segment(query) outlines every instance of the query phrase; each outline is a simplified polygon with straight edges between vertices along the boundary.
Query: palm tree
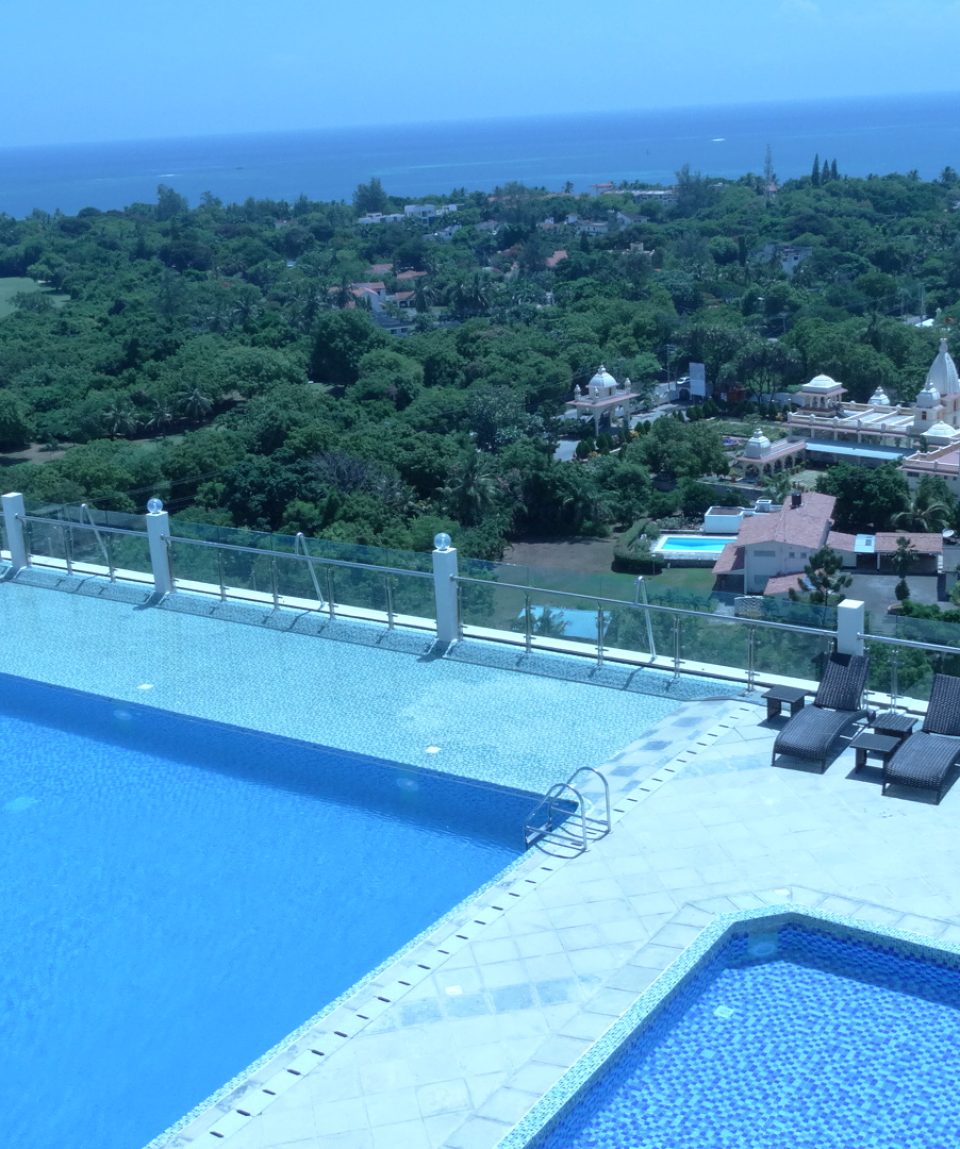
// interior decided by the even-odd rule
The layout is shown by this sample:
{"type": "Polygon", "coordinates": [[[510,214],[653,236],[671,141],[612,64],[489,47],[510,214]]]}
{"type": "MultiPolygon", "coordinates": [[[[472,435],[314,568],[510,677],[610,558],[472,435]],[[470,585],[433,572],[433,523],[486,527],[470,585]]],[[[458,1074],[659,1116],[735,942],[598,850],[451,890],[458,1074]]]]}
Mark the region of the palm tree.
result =
{"type": "Polygon", "coordinates": [[[938,532],[948,528],[954,517],[954,509],[945,501],[925,491],[922,486],[911,497],[909,506],[891,517],[891,524],[894,529],[901,529],[928,532],[938,532]]]}
{"type": "Polygon", "coordinates": [[[144,424],[145,430],[163,435],[173,422],[173,415],[167,403],[158,399],[154,401],[152,412],[144,424]]]}
{"type": "Polygon", "coordinates": [[[497,492],[497,483],[492,471],[489,457],[478,451],[472,451],[462,464],[451,474],[441,490],[441,496],[449,513],[464,526],[476,525],[494,505],[497,492]]]}
{"type": "Polygon", "coordinates": [[[210,412],[212,408],[212,400],[201,392],[197,386],[181,391],[177,396],[177,405],[183,415],[192,423],[199,424],[210,412]]]}
{"type": "Polygon", "coordinates": [[[128,403],[118,402],[113,404],[104,411],[102,416],[104,426],[110,439],[114,439],[120,436],[126,437],[133,434],[139,425],[136,413],[128,403]]]}

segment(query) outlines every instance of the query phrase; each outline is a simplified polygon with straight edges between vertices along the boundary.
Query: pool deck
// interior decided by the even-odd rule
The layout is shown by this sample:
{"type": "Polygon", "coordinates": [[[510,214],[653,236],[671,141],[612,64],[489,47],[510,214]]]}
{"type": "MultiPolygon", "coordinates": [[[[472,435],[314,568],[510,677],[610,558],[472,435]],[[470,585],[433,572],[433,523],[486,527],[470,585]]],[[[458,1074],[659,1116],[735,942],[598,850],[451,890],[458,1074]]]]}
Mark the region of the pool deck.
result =
{"type": "MultiPolygon", "coordinates": [[[[512,890],[512,883],[482,895],[465,931],[468,938],[405,995],[331,1054],[229,1139],[231,1149],[305,1149],[309,1146],[380,1149],[494,1149],[584,1051],[632,1005],[640,993],[721,913],[768,904],[808,906],[879,927],[892,926],[935,941],[960,942],[960,804],[960,792],[948,793],[941,805],[880,795],[877,772],[869,768],[852,777],[854,752],[846,748],[823,776],[798,768],[769,766],[771,743],[782,720],[767,723],[760,707],[742,703],[695,737],[670,765],[653,771],[662,782],[624,802],[612,833],[572,860],[535,859],[530,889],[480,927],[474,922],[512,890]]],[[[618,760],[613,769],[645,771],[641,746],[618,760]]]]}
{"type": "MultiPolygon", "coordinates": [[[[853,774],[853,751],[845,749],[823,775],[768,761],[779,719],[767,723],[763,707],[750,701],[694,701],[675,707],[636,742],[625,741],[603,753],[615,794],[614,830],[574,858],[532,852],[304,1031],[194,1122],[163,1142],[173,1147],[226,1144],[232,1149],[493,1149],[570,1067],[719,913],[769,904],[807,905],[874,925],[894,926],[933,940],[960,941],[960,790],[948,792],[941,805],[881,795],[876,768],[853,774]]],[[[198,671],[195,639],[203,627],[208,671],[218,681],[224,714],[243,713],[243,695],[264,679],[264,665],[230,667],[232,645],[258,638],[283,670],[270,679],[301,682],[312,697],[316,640],[300,637],[279,646],[269,630],[177,616],[12,584],[0,585],[0,607],[11,621],[0,670],[38,676],[22,664],[24,643],[69,654],[71,684],[82,689],[75,666],[100,667],[105,692],[140,701],[148,669],[166,707],[187,664],[198,671]],[[131,670],[128,653],[144,642],[155,649],[131,670]],[[81,630],[75,640],[63,633],[63,613],[81,630]]],[[[577,713],[586,723],[592,700],[609,697],[619,709],[632,705],[623,693],[564,683],[576,691],[577,713]]],[[[425,716],[440,693],[431,684],[409,730],[410,747],[423,746],[425,716]]],[[[501,707],[480,748],[495,744],[511,713],[501,707]]],[[[518,694],[541,681],[517,674],[518,694]]],[[[433,664],[411,659],[421,669],[439,673],[433,664]]]]}

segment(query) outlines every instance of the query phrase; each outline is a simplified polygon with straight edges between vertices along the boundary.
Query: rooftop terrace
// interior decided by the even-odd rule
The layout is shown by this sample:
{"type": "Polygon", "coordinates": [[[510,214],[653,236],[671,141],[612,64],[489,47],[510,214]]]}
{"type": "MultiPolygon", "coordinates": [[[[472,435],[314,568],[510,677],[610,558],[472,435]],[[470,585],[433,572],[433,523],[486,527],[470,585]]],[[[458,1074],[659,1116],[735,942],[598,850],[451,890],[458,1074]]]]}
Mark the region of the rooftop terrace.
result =
{"type": "MultiPolygon", "coordinates": [[[[528,788],[539,788],[583,764],[603,767],[614,792],[613,830],[579,856],[563,858],[535,849],[262,1060],[156,1146],[230,1145],[234,1149],[340,1146],[356,1149],[492,1149],[718,913],[767,904],[812,905],[850,919],[898,927],[927,938],[960,941],[960,813],[955,792],[938,805],[880,795],[879,770],[854,770],[853,751],[845,748],[824,775],[769,762],[778,720],[768,721],[742,665],[718,688],[675,677],[645,660],[644,669],[541,652],[472,638],[438,649],[430,632],[200,595],[176,593],[157,602],[148,586],[49,567],[26,568],[0,585],[6,642],[0,646],[0,670],[72,687],[528,788]],[[637,739],[632,733],[649,704],[661,708],[656,725],[637,739]],[[401,687],[384,689],[386,664],[401,687]]],[[[788,627],[767,633],[782,642],[780,664],[795,674],[788,627]]]]}

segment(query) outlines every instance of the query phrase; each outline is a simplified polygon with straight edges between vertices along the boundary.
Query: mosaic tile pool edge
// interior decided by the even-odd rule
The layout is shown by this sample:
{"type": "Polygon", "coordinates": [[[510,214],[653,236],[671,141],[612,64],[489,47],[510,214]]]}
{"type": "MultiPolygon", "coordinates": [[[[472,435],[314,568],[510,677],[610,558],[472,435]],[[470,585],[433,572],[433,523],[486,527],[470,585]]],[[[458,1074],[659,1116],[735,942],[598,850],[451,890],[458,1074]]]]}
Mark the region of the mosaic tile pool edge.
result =
{"type": "MultiPolygon", "coordinates": [[[[357,1010],[376,989],[383,975],[411,974],[409,990],[431,973],[478,931],[464,932],[469,923],[481,928],[505,912],[507,908],[485,903],[492,892],[503,890],[502,900],[519,897],[547,879],[566,859],[550,859],[552,864],[546,866],[543,855],[527,852],[417,935],[312,1016],[148,1143],[143,1149],[179,1149],[193,1143],[193,1137],[184,1140],[183,1134],[196,1122],[202,1121],[207,1130],[220,1118],[238,1110],[237,1103],[249,1098],[263,1084],[256,1080],[271,1063],[276,1063],[271,1071],[283,1072],[286,1064],[297,1060],[310,1050],[300,1048],[313,1032],[326,1023],[325,1031],[317,1036],[347,1040],[364,1026],[356,1024],[357,1010]],[[425,948],[438,955],[433,966],[415,962],[425,948]],[[338,1018],[344,1020],[348,1014],[353,1024],[338,1029],[338,1018]],[[514,888],[519,886],[528,887],[518,894],[514,888]],[[545,871],[538,877],[533,876],[537,870],[545,871]],[[411,965],[421,972],[413,973],[411,965]]],[[[335,1042],[329,1050],[316,1057],[316,1064],[337,1050],[340,1042],[335,1042]]],[[[398,992],[388,1004],[401,1000],[398,992]]],[[[364,1024],[373,1018],[362,1018],[364,1024]]]]}
{"type": "Polygon", "coordinates": [[[855,918],[785,901],[718,915],[636,999],[635,1003],[574,1064],[513,1129],[497,1145],[497,1149],[535,1149],[625,1049],[633,1036],[654,1021],[660,1012],[716,957],[727,941],[750,924],[760,922],[769,928],[795,923],[808,928],[820,928],[845,939],[854,939],[890,952],[948,964],[960,971],[960,943],[934,942],[919,934],[892,926],[881,928],[860,923],[855,918]]]}
{"type": "MultiPolygon", "coordinates": [[[[241,1106],[263,1084],[256,1080],[270,1064],[298,1060],[306,1051],[299,1049],[313,1031],[325,1023],[333,1022],[323,1036],[349,1038],[362,1027],[354,1026],[349,1034],[335,1028],[338,1012],[347,1010],[356,1020],[353,1006],[375,988],[379,978],[414,960],[418,950],[426,946],[441,954],[438,966],[448,954],[441,948],[464,919],[483,927],[477,916],[486,917],[492,908],[495,917],[507,910],[484,904],[491,891],[502,888],[505,897],[517,898],[516,887],[526,887],[522,892],[530,892],[574,858],[561,858],[528,851],[478,890],[439,919],[249,1065],[151,1141],[143,1149],[179,1149],[194,1143],[195,1136],[237,1113],[245,1123],[253,1116],[241,1106]],[[204,1128],[191,1129],[196,1123],[204,1128]]],[[[696,757],[696,749],[719,736],[722,722],[699,734],[696,745],[665,762],[642,778],[623,779],[612,800],[612,820],[614,824],[672,779],[696,757]]],[[[437,966],[416,978],[415,985],[437,966]]]]}

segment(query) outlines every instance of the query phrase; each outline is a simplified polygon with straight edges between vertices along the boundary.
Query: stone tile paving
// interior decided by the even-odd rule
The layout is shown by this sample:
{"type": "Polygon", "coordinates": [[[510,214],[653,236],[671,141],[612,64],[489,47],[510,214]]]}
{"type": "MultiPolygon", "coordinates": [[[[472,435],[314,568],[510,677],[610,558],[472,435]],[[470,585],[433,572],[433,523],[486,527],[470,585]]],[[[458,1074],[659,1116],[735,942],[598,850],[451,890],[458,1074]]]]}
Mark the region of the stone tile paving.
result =
{"type": "MultiPolygon", "coordinates": [[[[224,1099],[215,1116],[222,1139],[210,1135],[210,1115],[174,1136],[170,1145],[229,1143],[236,1149],[305,1149],[310,1146],[470,1149],[495,1145],[577,1057],[595,1041],[716,912],[787,899],[949,940],[960,938],[958,797],[949,793],[939,808],[922,801],[881,798],[875,767],[852,776],[853,753],[846,750],[822,777],[801,768],[768,765],[773,733],[758,705],[713,701],[687,704],[609,761],[607,773],[619,791],[615,832],[572,861],[535,854],[482,896],[469,914],[417,946],[258,1070],[257,1078],[224,1099]]],[[[187,618],[4,584],[8,641],[0,669],[43,677],[59,624],[69,656],[58,663],[56,681],[136,699],[148,672],[161,704],[197,708],[197,684],[212,717],[243,722],[252,689],[281,684],[295,672],[301,679],[300,700],[321,697],[323,654],[310,638],[289,633],[264,663],[264,627],[254,649],[250,628],[187,618]],[[176,697],[178,683],[190,683],[191,699],[176,697]]],[[[308,726],[312,707],[285,709],[285,733],[300,734],[295,719],[308,726]]]]}
{"type": "Polygon", "coordinates": [[[696,727],[679,741],[678,730],[658,730],[617,758],[609,773],[624,780],[614,831],[577,859],[534,863],[535,884],[410,991],[230,1139],[231,1149],[330,1146],[386,1148],[492,1149],[576,1060],[717,914],[774,902],[805,904],[880,925],[892,924],[929,937],[960,938],[958,796],[948,794],[939,808],[920,800],[881,797],[878,771],[869,768],[853,776],[853,751],[845,750],[822,777],[799,767],[769,765],[774,729],[757,706],[737,704],[716,722],[711,736],[696,727]],[[666,767],[651,746],[685,747],[666,767]]]}

